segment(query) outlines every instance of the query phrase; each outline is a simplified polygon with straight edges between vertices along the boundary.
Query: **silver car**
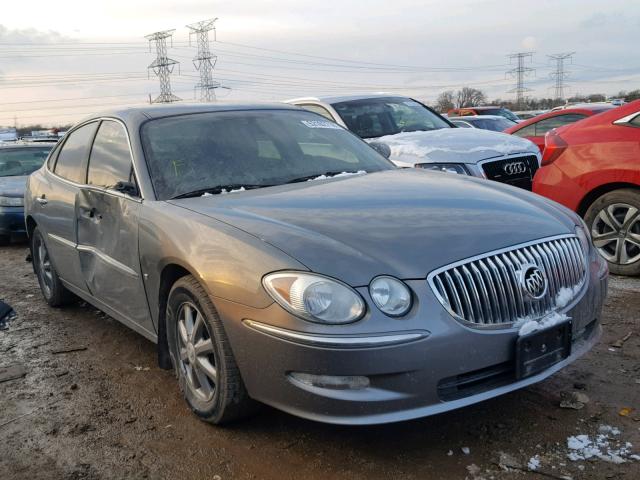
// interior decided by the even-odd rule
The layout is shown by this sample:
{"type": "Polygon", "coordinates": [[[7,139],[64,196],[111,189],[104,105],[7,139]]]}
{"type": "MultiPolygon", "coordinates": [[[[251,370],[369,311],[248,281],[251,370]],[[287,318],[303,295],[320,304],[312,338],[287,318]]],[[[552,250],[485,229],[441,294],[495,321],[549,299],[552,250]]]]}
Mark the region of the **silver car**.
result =
{"type": "Polygon", "coordinates": [[[523,190],[470,177],[413,169],[398,169],[353,134],[318,115],[287,105],[235,106],[201,104],[131,108],[90,117],[72,128],[28,182],[25,214],[35,270],[45,299],[54,308],[80,297],[156,343],[160,367],[174,369],[188,405],[201,419],[218,424],[247,415],[261,402],[302,417],[330,423],[367,424],[400,421],[462,407],[538,382],[574,361],[594,345],[601,333],[599,321],[607,284],[607,265],[593,248],[581,219],[565,208],[523,190]]]}
{"type": "Polygon", "coordinates": [[[297,98],[286,102],[320,114],[357,134],[377,149],[386,148],[388,157],[398,166],[419,168],[480,177],[531,190],[533,177],[540,165],[541,157],[539,149],[529,140],[498,132],[478,129],[456,128],[454,124],[420,102],[411,98],[384,94],[353,95],[297,98]]]}

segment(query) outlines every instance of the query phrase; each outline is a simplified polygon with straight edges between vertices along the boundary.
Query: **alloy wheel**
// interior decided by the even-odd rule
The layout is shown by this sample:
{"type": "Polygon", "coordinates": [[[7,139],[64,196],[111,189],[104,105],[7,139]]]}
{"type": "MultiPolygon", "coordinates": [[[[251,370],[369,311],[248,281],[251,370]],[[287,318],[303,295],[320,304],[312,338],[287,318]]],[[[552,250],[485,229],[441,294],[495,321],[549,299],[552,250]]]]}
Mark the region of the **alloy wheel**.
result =
{"type": "Polygon", "coordinates": [[[591,232],[593,243],[603,257],[610,262],[621,265],[627,265],[640,261],[640,210],[633,206],[625,203],[615,203],[606,206],[597,214],[593,222],[591,232]]]}
{"type": "Polygon", "coordinates": [[[38,266],[38,274],[41,280],[42,286],[44,293],[47,298],[51,297],[53,286],[53,274],[52,267],[48,251],[40,235],[36,239],[37,264],[38,266]]]}
{"type": "Polygon", "coordinates": [[[212,401],[215,394],[217,382],[217,367],[215,359],[213,341],[205,319],[197,307],[192,302],[185,302],[179,307],[177,326],[177,338],[180,368],[185,378],[187,387],[195,397],[204,402],[212,401]]]}

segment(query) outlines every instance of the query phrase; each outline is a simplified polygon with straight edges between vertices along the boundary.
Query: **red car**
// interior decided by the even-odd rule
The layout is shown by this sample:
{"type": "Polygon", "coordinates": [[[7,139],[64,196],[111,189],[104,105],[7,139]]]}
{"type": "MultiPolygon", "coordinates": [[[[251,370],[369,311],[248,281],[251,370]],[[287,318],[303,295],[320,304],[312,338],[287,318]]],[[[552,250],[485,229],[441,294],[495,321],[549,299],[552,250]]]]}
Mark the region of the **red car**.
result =
{"type": "Polygon", "coordinates": [[[575,211],[583,217],[590,231],[594,244],[604,258],[608,260],[611,272],[624,275],[640,275],[640,99],[628,104],[547,133],[541,167],[534,176],[533,191],[558,202],[575,211]]]}
{"type": "Polygon", "coordinates": [[[549,130],[573,123],[599,113],[607,111],[617,107],[607,104],[592,105],[594,106],[587,105],[548,112],[534,117],[517,124],[504,130],[504,133],[516,135],[527,139],[535,143],[543,152],[545,144],[544,137],[549,130]]]}

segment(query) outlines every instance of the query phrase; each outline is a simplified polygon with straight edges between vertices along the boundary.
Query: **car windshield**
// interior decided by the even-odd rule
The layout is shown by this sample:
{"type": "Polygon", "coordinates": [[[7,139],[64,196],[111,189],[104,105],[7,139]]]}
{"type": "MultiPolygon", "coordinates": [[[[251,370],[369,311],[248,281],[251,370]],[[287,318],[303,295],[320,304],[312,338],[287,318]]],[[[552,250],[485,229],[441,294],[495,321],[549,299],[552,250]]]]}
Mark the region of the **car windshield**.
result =
{"type": "Polygon", "coordinates": [[[437,114],[431,111],[418,102],[405,97],[383,97],[379,98],[370,98],[336,103],[332,105],[350,130],[362,138],[372,138],[404,132],[427,131],[448,128],[452,128],[450,124],[437,114]]]}
{"type": "Polygon", "coordinates": [[[519,117],[509,110],[504,108],[496,108],[494,109],[483,109],[478,111],[479,114],[486,115],[495,115],[503,117],[513,122],[517,123],[520,119],[519,117]]]}
{"type": "Polygon", "coordinates": [[[464,120],[473,124],[477,128],[488,130],[501,132],[510,127],[514,126],[517,122],[510,121],[503,117],[499,118],[484,118],[468,119],[464,120]]]}
{"type": "Polygon", "coordinates": [[[17,176],[25,176],[30,174],[41,167],[47,157],[52,146],[41,146],[37,147],[14,148],[0,149],[0,177],[17,176]]]}
{"type": "Polygon", "coordinates": [[[224,193],[225,191],[276,185],[311,179],[322,175],[330,176],[342,173],[372,172],[397,168],[393,164],[352,134],[336,124],[314,113],[290,110],[255,110],[249,111],[210,112],[167,117],[149,121],[141,128],[141,137],[147,163],[156,195],[160,200],[209,193],[224,193]]]}

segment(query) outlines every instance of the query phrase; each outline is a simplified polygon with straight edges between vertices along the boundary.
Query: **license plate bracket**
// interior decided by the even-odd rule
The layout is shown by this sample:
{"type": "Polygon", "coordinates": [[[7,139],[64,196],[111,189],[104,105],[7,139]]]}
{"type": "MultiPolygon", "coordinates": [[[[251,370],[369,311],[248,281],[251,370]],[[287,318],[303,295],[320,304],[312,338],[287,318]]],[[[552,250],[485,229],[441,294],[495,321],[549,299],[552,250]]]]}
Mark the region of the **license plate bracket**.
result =
{"type": "Polygon", "coordinates": [[[569,356],[571,352],[571,322],[567,321],[542,330],[536,331],[518,338],[516,342],[516,353],[515,357],[516,367],[516,379],[523,379],[539,373],[569,356]]]}

